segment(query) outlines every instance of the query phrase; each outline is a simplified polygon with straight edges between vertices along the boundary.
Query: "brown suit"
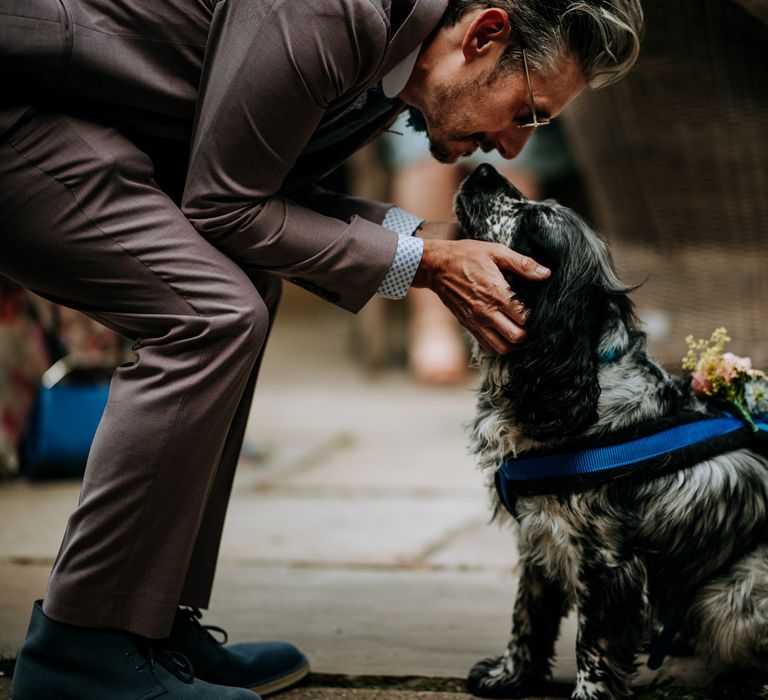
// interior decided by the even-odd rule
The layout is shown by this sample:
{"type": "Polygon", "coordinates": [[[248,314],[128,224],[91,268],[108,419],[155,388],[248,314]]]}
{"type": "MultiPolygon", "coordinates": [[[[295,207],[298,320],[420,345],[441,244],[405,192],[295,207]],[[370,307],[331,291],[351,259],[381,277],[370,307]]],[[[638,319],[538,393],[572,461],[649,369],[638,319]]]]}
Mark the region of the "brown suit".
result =
{"type": "Polygon", "coordinates": [[[119,0],[0,0],[0,271],[43,295],[84,311],[137,341],[137,361],[120,367],[114,376],[109,403],[90,455],[79,506],[71,518],[46,596],[45,611],[56,620],[82,625],[126,629],[145,636],[164,637],[178,603],[207,606],[223,520],[261,353],[279,294],[277,276],[292,279],[349,310],[358,310],[377,289],[393,258],[397,237],[379,225],[387,207],[321,192],[312,184],[390,121],[399,105],[341,141],[303,155],[306,145],[363,92],[423,41],[440,20],[447,0],[277,0],[154,0],[150,4],[119,0]],[[191,148],[182,212],[158,186],[161,147],[174,142],[191,148]]]}

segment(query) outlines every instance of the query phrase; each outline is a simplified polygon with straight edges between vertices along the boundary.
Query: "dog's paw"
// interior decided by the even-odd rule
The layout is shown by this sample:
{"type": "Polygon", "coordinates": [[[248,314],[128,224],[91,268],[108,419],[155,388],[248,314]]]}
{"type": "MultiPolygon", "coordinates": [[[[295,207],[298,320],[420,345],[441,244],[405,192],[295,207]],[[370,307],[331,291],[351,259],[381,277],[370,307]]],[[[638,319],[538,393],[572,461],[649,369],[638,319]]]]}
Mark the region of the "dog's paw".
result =
{"type": "Polygon", "coordinates": [[[508,668],[506,657],[502,657],[484,659],[476,664],[471,670],[467,679],[467,690],[474,695],[487,698],[508,699],[524,698],[533,695],[541,694],[544,684],[543,679],[536,679],[524,676],[512,669],[508,668]]]}

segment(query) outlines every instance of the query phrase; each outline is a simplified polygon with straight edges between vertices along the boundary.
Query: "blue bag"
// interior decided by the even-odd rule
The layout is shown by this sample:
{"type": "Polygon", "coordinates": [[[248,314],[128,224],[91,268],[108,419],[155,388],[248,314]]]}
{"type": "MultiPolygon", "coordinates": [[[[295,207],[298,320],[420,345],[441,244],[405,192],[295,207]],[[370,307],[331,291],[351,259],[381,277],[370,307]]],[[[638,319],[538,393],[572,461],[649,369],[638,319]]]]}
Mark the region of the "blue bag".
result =
{"type": "Polygon", "coordinates": [[[80,477],[84,472],[88,455],[99,422],[106,406],[109,390],[109,378],[114,368],[72,368],[65,357],[53,365],[43,376],[36,400],[21,447],[21,473],[30,478],[80,477]]]}

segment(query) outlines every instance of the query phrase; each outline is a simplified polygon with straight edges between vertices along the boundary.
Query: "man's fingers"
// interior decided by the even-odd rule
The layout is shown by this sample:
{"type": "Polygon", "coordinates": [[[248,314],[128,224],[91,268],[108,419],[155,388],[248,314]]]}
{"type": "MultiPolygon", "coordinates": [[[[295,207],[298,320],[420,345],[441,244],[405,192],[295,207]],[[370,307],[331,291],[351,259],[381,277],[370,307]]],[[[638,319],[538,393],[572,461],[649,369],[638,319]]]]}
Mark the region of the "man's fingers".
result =
{"type": "Polygon", "coordinates": [[[526,333],[524,326],[527,318],[527,312],[521,302],[515,298],[510,299],[508,288],[502,302],[497,300],[489,303],[464,306],[449,304],[460,322],[478,341],[484,350],[504,354],[510,351],[525,339],[526,333]]]}
{"type": "Polygon", "coordinates": [[[510,319],[516,327],[521,327],[525,326],[527,320],[528,312],[523,303],[513,296],[503,307],[504,315],[510,319]]]}
{"type": "Polygon", "coordinates": [[[511,342],[493,329],[486,328],[474,335],[482,348],[487,352],[493,352],[500,355],[505,354],[513,350],[516,344],[515,342],[511,342]]]}
{"type": "Polygon", "coordinates": [[[545,279],[551,274],[550,270],[529,257],[521,254],[502,245],[498,245],[497,250],[496,262],[500,268],[513,271],[529,279],[545,279]]]}
{"type": "Polygon", "coordinates": [[[486,351],[505,354],[524,340],[527,312],[510,287],[501,272],[507,270],[534,280],[544,280],[551,272],[533,259],[499,244],[469,240],[457,241],[443,241],[426,239],[420,268],[422,277],[414,278],[414,286],[427,286],[433,289],[486,351]]]}
{"type": "Polygon", "coordinates": [[[493,318],[493,330],[507,342],[514,344],[521,343],[525,336],[525,331],[521,326],[511,320],[503,314],[499,314],[493,318]]]}
{"type": "Polygon", "coordinates": [[[512,322],[508,317],[501,313],[486,317],[480,324],[476,321],[465,326],[477,340],[484,350],[501,354],[506,354],[524,340],[526,334],[524,329],[512,322]]]}
{"type": "Polygon", "coordinates": [[[478,319],[481,325],[496,327],[503,335],[508,336],[514,341],[515,329],[520,330],[527,324],[528,310],[517,297],[512,289],[502,280],[504,287],[494,290],[495,297],[483,305],[475,307],[472,316],[478,319]]]}

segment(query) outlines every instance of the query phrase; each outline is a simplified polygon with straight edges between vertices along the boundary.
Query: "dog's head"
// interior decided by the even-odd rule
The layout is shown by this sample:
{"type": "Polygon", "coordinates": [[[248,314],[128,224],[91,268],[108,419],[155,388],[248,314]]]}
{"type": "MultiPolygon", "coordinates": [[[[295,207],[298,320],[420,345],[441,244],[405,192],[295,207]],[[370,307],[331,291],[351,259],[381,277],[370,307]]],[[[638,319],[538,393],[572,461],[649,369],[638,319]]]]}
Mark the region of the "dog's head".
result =
{"type": "Polygon", "coordinates": [[[606,243],[572,210],[551,201],[529,201],[492,167],[480,165],[463,183],[456,197],[455,209],[459,222],[467,234],[476,239],[503,244],[549,267],[553,273],[545,282],[535,282],[510,274],[506,275],[515,296],[527,310],[526,339],[518,348],[504,357],[483,356],[479,359],[495,365],[494,376],[504,382],[502,389],[511,403],[516,423],[527,437],[542,440],[581,433],[597,420],[597,404],[600,393],[598,370],[600,363],[625,350],[634,321],[627,288],[617,278],[606,243]]]}

